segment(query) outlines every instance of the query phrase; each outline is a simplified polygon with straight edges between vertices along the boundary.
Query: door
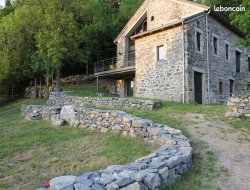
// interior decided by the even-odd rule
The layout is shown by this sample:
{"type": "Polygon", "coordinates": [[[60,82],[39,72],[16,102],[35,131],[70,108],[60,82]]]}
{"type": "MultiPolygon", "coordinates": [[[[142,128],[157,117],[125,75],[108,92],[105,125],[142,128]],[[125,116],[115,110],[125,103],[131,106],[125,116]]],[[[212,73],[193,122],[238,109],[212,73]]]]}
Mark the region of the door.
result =
{"type": "Polygon", "coordinates": [[[194,88],[195,102],[199,104],[202,104],[202,73],[196,72],[194,72],[194,88]]]}
{"type": "Polygon", "coordinates": [[[134,87],[133,79],[127,79],[126,82],[126,96],[128,97],[132,97],[133,95],[133,85],[134,87]]]}
{"type": "Polygon", "coordinates": [[[234,80],[230,80],[230,96],[233,96],[234,90],[234,80]]]}

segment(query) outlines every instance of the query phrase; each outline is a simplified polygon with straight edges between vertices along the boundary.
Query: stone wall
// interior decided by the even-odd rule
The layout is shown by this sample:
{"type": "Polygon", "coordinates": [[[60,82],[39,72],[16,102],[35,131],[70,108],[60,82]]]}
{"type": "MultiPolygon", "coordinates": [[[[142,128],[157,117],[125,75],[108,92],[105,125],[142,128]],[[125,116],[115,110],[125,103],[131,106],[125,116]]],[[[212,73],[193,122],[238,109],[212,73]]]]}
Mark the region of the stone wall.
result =
{"type": "Polygon", "coordinates": [[[132,99],[125,98],[111,97],[91,98],[87,97],[82,97],[70,96],[66,94],[63,92],[57,93],[59,92],[52,92],[54,93],[50,93],[48,104],[53,105],[71,105],[71,104],[79,106],[116,106],[132,108],[149,109],[147,110],[157,109],[161,107],[161,102],[157,101],[148,100],[132,99]]]}
{"type": "Polygon", "coordinates": [[[42,106],[22,105],[21,109],[22,115],[26,117],[26,119],[43,119],[41,118],[51,119],[53,124],[60,125],[64,122],[66,122],[75,127],[83,128],[87,128],[105,133],[112,131],[112,132],[121,133],[125,136],[140,137],[150,142],[157,143],[161,146],[151,154],[147,156],[137,159],[135,162],[124,165],[115,165],[109,166],[105,169],[94,172],[85,173],[79,176],[63,176],[54,178],[50,182],[51,189],[63,190],[79,190],[83,189],[92,190],[116,190],[120,189],[125,190],[157,190],[161,183],[164,182],[169,185],[173,183],[175,179],[179,178],[191,165],[192,148],[189,142],[185,136],[181,134],[181,131],[171,128],[165,125],[155,124],[151,121],[136,117],[121,111],[100,110],[81,107],[75,107],[71,105],[63,106],[62,108],[51,106],[42,106]]]}
{"type": "Polygon", "coordinates": [[[235,97],[229,98],[227,105],[227,110],[226,117],[245,117],[250,117],[250,95],[243,97],[235,97]]]}
{"type": "Polygon", "coordinates": [[[183,64],[182,31],[182,27],[180,26],[164,31],[141,38],[135,40],[136,56],[136,66],[135,87],[136,85],[135,95],[136,97],[157,98],[161,99],[178,101],[178,102],[182,101],[183,89],[183,64]],[[157,61],[157,46],[163,46],[165,52],[165,56],[163,60],[157,61]]]}
{"type": "MultiPolygon", "coordinates": [[[[210,80],[209,79],[210,88],[209,86],[210,99],[212,104],[217,104],[226,103],[228,98],[230,95],[230,80],[234,82],[235,89],[234,90],[235,94],[243,90],[238,84],[238,75],[236,72],[236,50],[241,52],[241,63],[240,67],[241,73],[248,72],[248,57],[250,54],[250,48],[245,48],[239,45],[238,42],[242,38],[227,28],[211,16],[208,16],[208,35],[207,37],[206,24],[206,15],[197,19],[189,23],[188,22],[186,51],[189,53],[186,55],[188,63],[187,71],[188,73],[188,84],[186,84],[188,102],[194,102],[194,72],[202,73],[203,97],[203,103],[206,104],[208,103],[208,69],[207,60],[209,64],[210,80]],[[201,52],[197,51],[196,42],[196,32],[201,33],[201,52]],[[214,36],[218,38],[218,54],[216,55],[213,51],[213,38],[214,36]],[[229,46],[229,56],[227,61],[226,59],[226,44],[230,45],[229,46]],[[222,84],[222,92],[220,92],[219,87],[220,81],[222,84]],[[208,46],[208,61],[207,58],[207,44],[208,46]]],[[[246,79],[250,80],[249,76],[245,75],[246,79]]]]}
{"type": "Polygon", "coordinates": [[[234,92],[235,91],[234,95],[237,96],[245,96],[250,95],[250,72],[245,72],[243,73],[237,73],[235,83],[235,88],[234,92]]]}

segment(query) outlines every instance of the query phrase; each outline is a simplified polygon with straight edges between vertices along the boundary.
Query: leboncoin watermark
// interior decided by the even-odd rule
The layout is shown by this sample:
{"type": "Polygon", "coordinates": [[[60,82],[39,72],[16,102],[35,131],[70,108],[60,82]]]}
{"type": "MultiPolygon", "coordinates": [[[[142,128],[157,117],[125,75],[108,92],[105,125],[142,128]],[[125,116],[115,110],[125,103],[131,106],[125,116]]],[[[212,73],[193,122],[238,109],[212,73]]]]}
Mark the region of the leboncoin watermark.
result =
{"type": "Polygon", "coordinates": [[[219,12],[243,12],[247,9],[246,8],[240,5],[241,6],[235,7],[224,7],[220,5],[221,6],[217,6],[219,7],[214,6],[214,11],[219,12]]]}

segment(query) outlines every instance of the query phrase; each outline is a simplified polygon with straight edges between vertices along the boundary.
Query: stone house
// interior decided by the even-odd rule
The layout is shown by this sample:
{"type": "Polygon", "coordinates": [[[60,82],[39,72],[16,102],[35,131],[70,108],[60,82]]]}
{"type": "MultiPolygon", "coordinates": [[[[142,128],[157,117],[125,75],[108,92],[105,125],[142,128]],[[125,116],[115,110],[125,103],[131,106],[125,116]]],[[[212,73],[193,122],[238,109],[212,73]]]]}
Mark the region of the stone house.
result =
{"type": "Polygon", "coordinates": [[[250,47],[243,47],[237,42],[245,36],[241,31],[218,13],[203,5],[184,0],[145,0],[114,41],[117,45],[117,57],[110,59],[101,61],[96,63],[95,75],[97,79],[102,78],[109,79],[114,88],[112,94],[117,94],[122,97],[126,97],[130,96],[157,99],[169,100],[181,102],[196,102],[202,104],[217,104],[224,103],[231,96],[235,94],[240,95],[250,94],[250,47]]]}

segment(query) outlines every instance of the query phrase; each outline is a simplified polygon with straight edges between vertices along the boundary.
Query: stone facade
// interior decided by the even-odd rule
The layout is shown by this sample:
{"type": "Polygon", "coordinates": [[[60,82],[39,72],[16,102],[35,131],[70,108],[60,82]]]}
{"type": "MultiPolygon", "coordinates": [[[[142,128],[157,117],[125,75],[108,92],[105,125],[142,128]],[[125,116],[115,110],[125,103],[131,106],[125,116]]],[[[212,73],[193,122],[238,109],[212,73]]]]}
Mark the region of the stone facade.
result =
{"type": "Polygon", "coordinates": [[[250,97],[249,95],[247,96],[237,97],[233,97],[228,100],[227,106],[227,110],[226,117],[245,117],[250,117],[250,97]]]}
{"type": "Polygon", "coordinates": [[[135,96],[138,97],[157,98],[178,101],[182,101],[183,87],[182,89],[183,83],[183,70],[182,51],[183,53],[182,44],[182,27],[180,26],[141,38],[135,40],[136,54],[136,72],[135,87],[136,85],[135,96]],[[157,59],[157,47],[162,45],[166,53],[164,59],[159,61],[157,59]]]}
{"type": "Polygon", "coordinates": [[[249,96],[250,94],[250,72],[246,72],[242,73],[238,73],[236,74],[235,85],[236,83],[235,88],[235,96],[249,96]]]}
{"type": "Polygon", "coordinates": [[[157,101],[146,100],[136,99],[121,98],[113,97],[102,97],[96,98],[82,97],[70,96],[63,92],[52,92],[49,97],[48,104],[53,105],[73,105],[71,104],[78,106],[116,106],[132,108],[148,109],[149,110],[157,109],[161,107],[161,102],[157,101]]]}
{"type": "MultiPolygon", "coordinates": [[[[146,0],[127,24],[115,40],[117,47],[118,68],[125,67],[127,55],[132,46],[135,51],[135,60],[136,66],[134,84],[134,96],[187,102],[196,102],[204,104],[217,104],[226,103],[227,99],[232,95],[241,94],[239,95],[249,94],[248,82],[250,81],[248,60],[250,56],[250,48],[245,48],[237,44],[242,37],[242,33],[234,26],[214,12],[210,11],[208,7],[184,0],[146,0]],[[159,62],[157,58],[158,53],[157,48],[163,45],[165,57],[159,62]],[[236,50],[240,53],[239,63],[240,75],[236,70],[236,50]],[[141,31],[137,30],[140,25],[143,25],[141,31]]],[[[119,92],[124,92],[125,85],[120,87],[119,92]]],[[[127,94],[119,93],[122,96],[127,94]]]]}
{"type": "Polygon", "coordinates": [[[97,130],[104,133],[110,132],[121,133],[126,136],[139,137],[144,139],[150,142],[159,144],[160,148],[156,150],[150,155],[137,159],[135,162],[124,165],[116,165],[108,166],[106,169],[95,172],[85,173],[79,176],[63,176],[54,178],[50,182],[51,189],[62,190],[78,190],[82,189],[95,190],[153,190],[157,190],[161,183],[164,182],[169,185],[173,183],[175,179],[179,178],[191,165],[192,148],[188,140],[180,131],[161,124],[154,124],[152,121],[139,118],[121,111],[100,110],[69,105],[65,106],[61,108],[52,106],[44,106],[22,105],[21,110],[23,116],[27,119],[50,119],[54,125],[60,125],[66,122],[72,126],[82,128],[87,128],[93,130],[97,130]]]}
{"type": "MultiPolygon", "coordinates": [[[[210,97],[210,104],[216,104],[225,103],[230,95],[230,80],[234,82],[233,93],[242,94],[244,90],[243,86],[239,86],[239,82],[238,77],[241,74],[236,73],[236,50],[241,52],[241,69],[240,69],[243,73],[248,71],[248,57],[250,54],[250,49],[237,45],[241,37],[236,34],[224,26],[212,17],[210,16],[207,17],[208,21],[208,25],[206,27],[206,15],[193,21],[188,24],[187,32],[187,37],[186,52],[188,52],[187,57],[187,74],[188,78],[187,83],[185,87],[186,91],[186,95],[187,102],[194,102],[194,72],[202,73],[203,81],[203,101],[206,105],[209,101],[209,95],[210,97]],[[196,34],[197,32],[201,33],[201,52],[197,51],[196,43],[196,34]],[[218,51],[217,56],[213,51],[213,37],[216,37],[218,40],[218,51]],[[226,44],[229,44],[228,61],[226,58],[226,44]],[[220,91],[219,86],[220,81],[222,84],[222,91],[220,91]],[[208,82],[208,68],[209,70],[209,85],[208,82]]],[[[250,80],[249,75],[244,75],[244,80],[250,80]]],[[[244,84],[246,89],[247,84],[244,84]]]]}

